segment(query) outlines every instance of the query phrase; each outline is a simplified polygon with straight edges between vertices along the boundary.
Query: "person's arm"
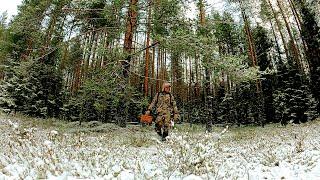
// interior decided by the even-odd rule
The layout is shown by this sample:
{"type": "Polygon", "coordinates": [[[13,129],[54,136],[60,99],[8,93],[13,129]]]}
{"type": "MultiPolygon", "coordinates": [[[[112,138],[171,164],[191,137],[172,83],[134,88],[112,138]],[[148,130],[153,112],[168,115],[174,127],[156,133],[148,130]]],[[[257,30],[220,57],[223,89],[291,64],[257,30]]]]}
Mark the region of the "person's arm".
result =
{"type": "Polygon", "coordinates": [[[156,102],[158,97],[158,92],[154,97],[150,105],[149,105],[147,110],[146,113],[148,116],[150,113],[150,112],[155,105],[156,102]]]}

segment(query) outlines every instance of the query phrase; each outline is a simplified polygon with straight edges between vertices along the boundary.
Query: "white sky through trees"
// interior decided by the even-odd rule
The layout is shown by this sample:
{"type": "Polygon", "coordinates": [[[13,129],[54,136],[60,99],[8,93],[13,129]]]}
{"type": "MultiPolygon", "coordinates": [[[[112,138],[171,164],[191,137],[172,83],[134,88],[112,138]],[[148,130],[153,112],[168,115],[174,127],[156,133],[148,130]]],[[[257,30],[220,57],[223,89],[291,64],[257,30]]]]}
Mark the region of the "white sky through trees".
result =
{"type": "Polygon", "coordinates": [[[17,14],[17,6],[21,4],[22,2],[22,0],[0,0],[0,14],[1,14],[6,11],[7,11],[8,15],[8,19],[10,19],[12,16],[17,14]]]}
{"type": "MultiPolygon", "coordinates": [[[[21,4],[22,2],[22,0],[0,0],[0,14],[1,14],[6,11],[7,11],[8,15],[8,19],[10,19],[12,16],[17,14],[17,6],[21,4]]],[[[212,6],[215,10],[220,10],[224,9],[223,6],[225,5],[225,1],[223,0],[207,0],[207,10],[211,10],[212,6]]],[[[197,9],[195,5],[195,3],[190,3],[190,9],[189,9],[187,17],[192,18],[194,18],[195,17],[197,13],[197,9]]]]}

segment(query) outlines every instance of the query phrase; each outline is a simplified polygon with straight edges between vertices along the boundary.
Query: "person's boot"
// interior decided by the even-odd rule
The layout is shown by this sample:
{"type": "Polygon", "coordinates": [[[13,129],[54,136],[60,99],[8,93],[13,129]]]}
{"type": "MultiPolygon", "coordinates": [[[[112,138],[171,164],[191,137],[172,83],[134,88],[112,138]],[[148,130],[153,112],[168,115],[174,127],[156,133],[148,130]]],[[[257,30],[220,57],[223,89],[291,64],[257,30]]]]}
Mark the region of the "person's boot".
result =
{"type": "Polygon", "coordinates": [[[157,134],[161,137],[163,136],[163,132],[162,134],[161,130],[156,130],[157,134]]]}
{"type": "Polygon", "coordinates": [[[164,131],[162,135],[162,141],[166,141],[166,137],[168,136],[168,131],[164,131]]]}
{"type": "Polygon", "coordinates": [[[162,134],[161,126],[159,124],[155,124],[155,130],[160,137],[162,137],[163,133],[162,134]]]}

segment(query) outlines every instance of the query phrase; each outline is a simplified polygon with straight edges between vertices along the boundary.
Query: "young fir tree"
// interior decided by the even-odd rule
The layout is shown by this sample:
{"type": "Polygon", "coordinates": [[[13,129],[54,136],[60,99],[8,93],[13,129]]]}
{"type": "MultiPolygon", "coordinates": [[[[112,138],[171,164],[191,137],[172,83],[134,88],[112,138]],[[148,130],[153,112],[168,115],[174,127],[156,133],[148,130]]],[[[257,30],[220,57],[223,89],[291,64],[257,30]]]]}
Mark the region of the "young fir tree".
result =
{"type": "Polygon", "coordinates": [[[261,76],[261,89],[263,94],[264,106],[264,112],[266,116],[266,121],[268,122],[272,122],[274,121],[274,117],[275,111],[274,113],[273,98],[273,90],[272,83],[273,75],[266,71],[270,71],[272,67],[270,57],[269,59],[268,54],[272,45],[271,44],[269,39],[267,35],[267,31],[263,28],[261,26],[257,26],[254,30],[253,32],[253,36],[255,41],[255,45],[257,56],[257,63],[259,67],[259,70],[263,73],[261,76]]]}
{"type": "Polygon", "coordinates": [[[3,105],[12,110],[21,112],[28,115],[32,116],[43,117],[58,117],[60,113],[60,109],[62,106],[62,77],[60,73],[53,66],[31,61],[32,62],[25,62],[18,66],[12,66],[8,72],[7,78],[3,87],[7,95],[7,99],[11,100],[12,104],[7,103],[3,105]]]}
{"type": "Polygon", "coordinates": [[[307,45],[307,50],[306,54],[310,69],[310,80],[311,78],[310,89],[311,89],[314,96],[318,102],[318,113],[320,113],[320,93],[319,95],[320,89],[320,29],[318,24],[317,24],[315,11],[314,13],[311,8],[305,1],[301,0],[295,0],[296,4],[298,4],[302,18],[302,36],[307,45]]]}
{"type": "Polygon", "coordinates": [[[286,65],[280,61],[278,65],[278,71],[276,77],[277,82],[276,83],[277,88],[274,94],[274,97],[277,121],[284,125],[288,124],[289,122],[298,123],[302,123],[313,119],[317,116],[316,109],[316,102],[311,93],[306,80],[299,70],[297,66],[293,60],[289,60],[289,63],[286,65]]]}

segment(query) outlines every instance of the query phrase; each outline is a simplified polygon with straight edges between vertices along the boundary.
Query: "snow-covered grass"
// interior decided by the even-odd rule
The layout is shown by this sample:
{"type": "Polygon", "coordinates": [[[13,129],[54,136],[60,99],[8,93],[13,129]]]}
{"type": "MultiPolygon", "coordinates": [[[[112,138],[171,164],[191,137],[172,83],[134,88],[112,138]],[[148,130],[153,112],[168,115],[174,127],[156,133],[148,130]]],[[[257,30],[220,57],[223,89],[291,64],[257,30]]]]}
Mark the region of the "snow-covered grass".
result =
{"type": "Polygon", "coordinates": [[[300,125],[290,125],[283,127],[274,124],[268,125],[264,128],[251,126],[243,127],[233,127],[225,128],[215,126],[212,133],[206,133],[203,126],[195,125],[191,127],[187,124],[178,124],[165,142],[161,142],[151,126],[129,126],[125,128],[121,128],[113,124],[102,124],[98,122],[83,123],[80,127],[78,123],[65,122],[52,119],[48,120],[36,119],[14,116],[0,115],[0,179],[37,179],[41,178],[52,179],[77,179],[81,178],[100,179],[223,179],[320,179],[320,119],[300,125]]]}

